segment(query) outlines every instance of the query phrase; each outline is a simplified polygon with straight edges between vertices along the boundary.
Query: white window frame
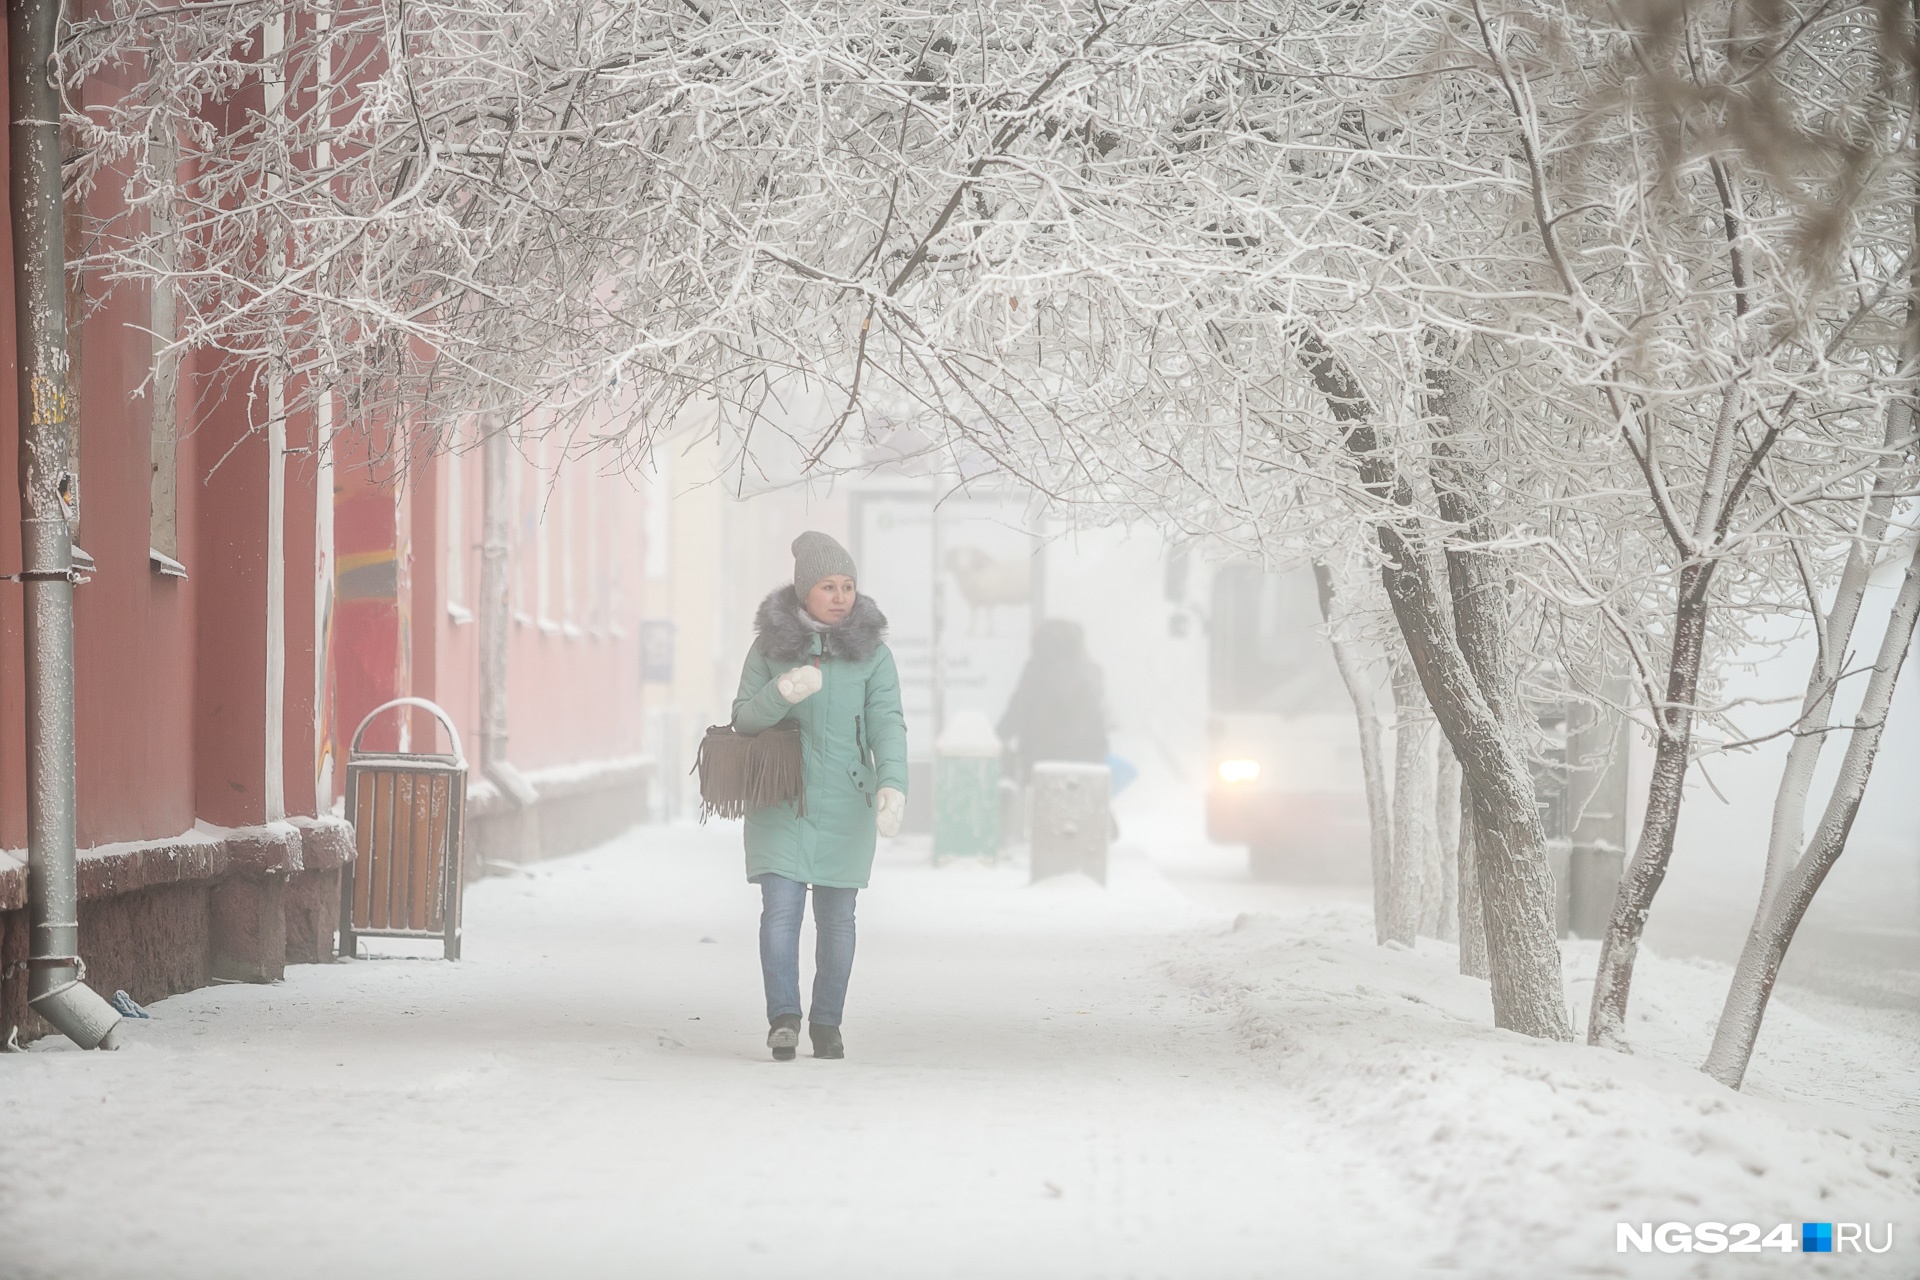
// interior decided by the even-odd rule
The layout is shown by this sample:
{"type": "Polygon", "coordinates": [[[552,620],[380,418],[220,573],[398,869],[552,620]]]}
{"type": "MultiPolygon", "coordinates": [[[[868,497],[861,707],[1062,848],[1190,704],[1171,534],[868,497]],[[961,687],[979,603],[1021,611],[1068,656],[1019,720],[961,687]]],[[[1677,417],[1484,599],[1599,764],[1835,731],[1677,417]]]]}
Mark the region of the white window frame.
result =
{"type": "Polygon", "coordinates": [[[579,570],[579,504],[578,500],[579,476],[567,467],[566,451],[563,445],[556,481],[556,493],[561,503],[559,528],[561,537],[561,632],[571,639],[581,638],[585,634],[580,624],[579,598],[582,582],[579,570]]]}
{"type": "Polygon", "coordinates": [[[535,509],[536,578],[535,583],[535,623],[543,633],[552,634],[559,632],[559,622],[554,618],[553,603],[555,576],[553,562],[556,541],[552,527],[559,503],[557,474],[550,478],[545,466],[547,451],[544,447],[541,451],[541,462],[536,472],[541,481],[535,509]]]}
{"type": "Polygon", "coordinates": [[[509,486],[509,507],[512,517],[511,543],[512,547],[509,575],[513,616],[516,623],[524,626],[533,624],[534,620],[527,610],[527,576],[537,572],[536,556],[527,554],[525,533],[528,513],[525,508],[525,475],[530,463],[523,452],[516,450],[517,456],[510,463],[509,486]]]}
{"type": "Polygon", "coordinates": [[[456,626],[472,623],[474,617],[467,594],[467,564],[469,549],[466,494],[466,472],[470,459],[462,449],[462,433],[457,426],[449,439],[445,471],[444,569],[446,588],[447,614],[456,626]]]}

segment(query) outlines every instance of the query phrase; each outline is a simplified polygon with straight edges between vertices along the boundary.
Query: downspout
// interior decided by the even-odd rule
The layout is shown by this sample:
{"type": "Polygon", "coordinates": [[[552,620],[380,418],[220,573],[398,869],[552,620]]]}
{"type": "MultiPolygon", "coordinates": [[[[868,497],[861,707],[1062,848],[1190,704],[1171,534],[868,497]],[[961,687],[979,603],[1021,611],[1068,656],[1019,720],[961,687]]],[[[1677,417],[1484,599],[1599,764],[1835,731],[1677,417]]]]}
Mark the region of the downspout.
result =
{"type": "Polygon", "coordinates": [[[511,469],[515,452],[507,428],[496,414],[483,418],[483,557],[480,589],[481,763],[484,774],[516,808],[529,808],[537,798],[536,788],[507,761],[508,696],[507,688],[510,623],[511,469]]]}
{"type": "MultiPolygon", "coordinates": [[[[286,435],[285,372],[277,356],[267,370],[267,499],[265,585],[265,664],[263,768],[263,820],[273,822],[286,818],[285,778],[286,558],[286,435]]],[[[264,111],[270,119],[280,115],[285,97],[284,69],[285,17],[277,14],[261,25],[261,55],[264,111]]],[[[277,174],[269,174],[265,184],[270,195],[278,192],[281,184],[277,174]]],[[[277,277],[283,264],[275,264],[277,277]]]]}
{"type": "MultiPolygon", "coordinates": [[[[314,709],[315,814],[328,814],[334,801],[334,758],[338,745],[331,740],[332,714],[328,704],[329,676],[332,665],[331,632],[335,577],[334,530],[334,392],[329,388],[318,397],[314,409],[313,454],[316,466],[314,612],[314,709]]],[[[332,14],[323,7],[314,14],[315,31],[323,43],[318,75],[324,118],[331,118],[334,46],[331,36],[332,14]]],[[[331,141],[324,136],[314,142],[313,161],[316,172],[328,175],[332,167],[331,141]]]]}
{"type": "Polygon", "coordinates": [[[69,470],[71,430],[65,303],[58,89],[52,78],[59,0],[10,0],[8,11],[10,127],[10,226],[13,245],[23,569],[29,909],[29,1007],[82,1048],[114,1048],[119,1013],[83,983],[77,916],[76,771],[74,724],[73,571],[70,522],[76,479],[69,470]]]}

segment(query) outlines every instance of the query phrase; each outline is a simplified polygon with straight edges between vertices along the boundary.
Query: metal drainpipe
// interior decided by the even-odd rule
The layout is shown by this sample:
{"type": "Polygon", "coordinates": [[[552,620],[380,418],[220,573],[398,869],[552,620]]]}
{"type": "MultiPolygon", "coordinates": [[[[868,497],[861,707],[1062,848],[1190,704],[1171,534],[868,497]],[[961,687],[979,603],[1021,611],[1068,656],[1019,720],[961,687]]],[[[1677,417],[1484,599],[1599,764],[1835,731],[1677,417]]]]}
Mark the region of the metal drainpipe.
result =
{"type": "Polygon", "coordinates": [[[51,75],[60,0],[10,0],[8,14],[11,169],[9,177],[14,265],[23,569],[30,957],[29,1004],[46,1022],[84,1048],[114,1048],[119,1013],[85,984],[78,952],[74,710],[72,518],[76,479],[70,472],[71,400],[68,383],[58,92],[51,75]]]}
{"type": "Polygon", "coordinates": [[[510,625],[511,470],[514,452],[507,428],[497,415],[488,415],[483,426],[483,561],[480,587],[481,747],[482,771],[515,806],[526,809],[537,798],[533,786],[506,759],[508,712],[507,680],[510,625]]]}

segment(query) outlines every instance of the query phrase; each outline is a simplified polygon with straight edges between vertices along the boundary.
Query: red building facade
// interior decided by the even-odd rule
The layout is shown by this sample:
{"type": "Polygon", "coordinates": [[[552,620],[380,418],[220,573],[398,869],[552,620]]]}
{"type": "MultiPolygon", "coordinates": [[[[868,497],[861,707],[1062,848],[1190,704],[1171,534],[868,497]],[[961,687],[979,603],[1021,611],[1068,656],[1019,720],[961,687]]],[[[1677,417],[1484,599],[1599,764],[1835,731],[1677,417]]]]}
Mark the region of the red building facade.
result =
{"type": "MultiPolygon", "coordinates": [[[[170,308],[141,287],[76,280],[70,291],[72,380],[78,401],[79,516],[73,541],[93,562],[74,604],[82,949],[95,988],[148,1001],[222,977],[272,981],[288,963],[330,958],[341,862],[352,856],[351,829],[335,814],[348,738],[366,711],[395,696],[426,696],[450,710],[476,760],[481,689],[476,612],[483,488],[477,451],[425,456],[358,423],[280,412],[280,389],[200,353],[169,369],[155,359],[170,308]]],[[[640,582],[643,495],[633,486],[530,438],[515,469],[508,757],[532,785],[517,801],[475,773],[471,809],[472,854],[507,861],[570,850],[639,818],[648,768],[641,757],[640,582]]],[[[0,1036],[45,1032],[26,1007],[25,726],[20,586],[0,582],[0,1036]]],[[[21,556],[12,296],[0,301],[0,449],[11,480],[0,488],[0,574],[17,571],[21,556]]],[[[368,736],[381,749],[429,731],[419,718],[368,736]]],[[[90,209],[68,211],[76,234],[120,195],[96,188],[90,209]]],[[[0,288],[10,293],[11,243],[0,233],[0,288]]]]}

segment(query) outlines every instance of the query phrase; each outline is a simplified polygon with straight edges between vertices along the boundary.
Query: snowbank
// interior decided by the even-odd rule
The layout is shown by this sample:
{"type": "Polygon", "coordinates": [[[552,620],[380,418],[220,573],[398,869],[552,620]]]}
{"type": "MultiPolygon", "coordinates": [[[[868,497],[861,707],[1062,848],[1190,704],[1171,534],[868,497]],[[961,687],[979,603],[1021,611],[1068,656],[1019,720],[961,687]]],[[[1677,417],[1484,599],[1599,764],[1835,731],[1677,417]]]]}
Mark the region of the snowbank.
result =
{"type": "MultiPolygon", "coordinates": [[[[1416,951],[1373,946],[1367,911],[1345,905],[1239,918],[1230,933],[1194,942],[1171,968],[1203,1005],[1234,1017],[1240,1035],[1320,1115],[1360,1132],[1398,1173],[1401,1192],[1435,1221],[1456,1223],[1452,1241],[1437,1241],[1433,1265],[1479,1276],[1604,1275],[1749,1276],[1791,1267],[1794,1273],[1910,1277],[1920,1272],[1914,1230],[1920,1227],[1920,1073],[1912,1018],[1876,1016],[1879,1027],[1844,1026],[1775,1001],[1746,1093],[1728,1091],[1698,1072],[1729,976],[1723,966],[1640,955],[1635,987],[1634,1056],[1535,1041],[1491,1027],[1487,984],[1457,975],[1452,947],[1424,941],[1416,951]],[[1895,1223],[1895,1249],[1883,1255],[1646,1255],[1618,1252],[1616,1223],[1758,1223],[1838,1222],[1895,1223]]],[[[1569,999],[1583,1016],[1594,959],[1594,943],[1566,945],[1569,999]]]]}

